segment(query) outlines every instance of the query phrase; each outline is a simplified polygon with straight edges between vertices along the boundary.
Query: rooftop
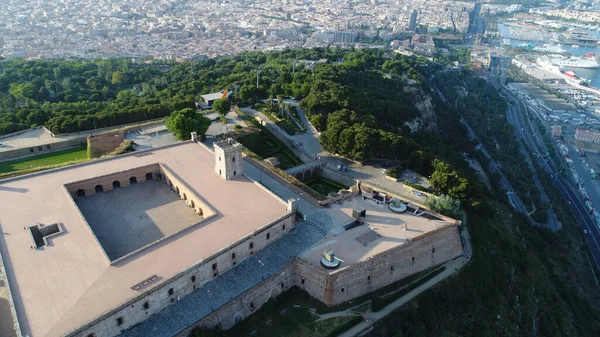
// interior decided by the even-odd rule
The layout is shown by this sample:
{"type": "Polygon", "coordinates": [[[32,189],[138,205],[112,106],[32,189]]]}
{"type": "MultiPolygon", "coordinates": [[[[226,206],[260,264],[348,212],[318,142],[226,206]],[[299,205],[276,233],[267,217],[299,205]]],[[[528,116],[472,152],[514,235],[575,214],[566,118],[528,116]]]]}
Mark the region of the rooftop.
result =
{"type": "Polygon", "coordinates": [[[206,102],[213,100],[219,99],[222,97],[223,93],[221,92],[215,92],[217,93],[212,93],[201,95],[201,96],[205,101],[206,102]]]}
{"type": "Polygon", "coordinates": [[[176,305],[172,305],[153,315],[147,320],[124,332],[122,337],[137,337],[141,336],[164,337],[170,337],[176,335],[192,324],[209,315],[216,309],[221,307],[258,284],[278,271],[303,251],[320,240],[330,229],[331,219],[328,213],[322,210],[308,216],[305,221],[297,222],[295,229],[226,272],[219,277],[208,282],[196,291],[181,299],[176,305]]]}
{"type": "MultiPolygon", "coordinates": [[[[366,210],[365,224],[345,231],[337,232],[331,232],[299,257],[324,270],[327,270],[320,265],[322,254],[325,250],[333,250],[336,256],[342,260],[340,268],[360,262],[380,253],[406,243],[410,240],[441,227],[451,225],[451,223],[442,219],[436,220],[434,216],[426,215],[432,219],[411,213],[411,207],[404,213],[395,213],[389,210],[387,205],[379,205],[372,201],[366,201],[359,197],[357,197],[339,204],[334,204],[330,207],[338,210],[337,220],[343,223],[348,223],[354,220],[352,216],[353,209],[362,209],[366,210]],[[406,223],[407,228],[403,229],[406,223]]],[[[328,271],[332,273],[340,269],[328,271]]]]}
{"type": "MultiPolygon", "coordinates": [[[[214,154],[203,145],[187,142],[146,152],[143,157],[136,153],[21,177],[0,181],[0,249],[6,265],[7,278],[11,285],[16,307],[24,334],[36,336],[61,336],[142,294],[130,288],[153,275],[160,275],[159,280],[144,288],[145,292],[163,283],[180,272],[198,263],[286,214],[287,210],[285,203],[243,176],[227,181],[220,179],[214,171],[214,154]],[[127,256],[111,265],[104,255],[103,250],[64,185],[70,183],[158,163],[167,167],[181,179],[218,214],[196,226],[170,229],[174,234],[140,252],[127,256]],[[60,223],[64,232],[52,237],[50,245],[32,250],[30,234],[23,228],[38,223],[47,224],[60,223]]],[[[98,198],[123,198],[127,189],[152,188],[153,181],[147,186],[127,187],[117,191],[107,192],[98,198]]],[[[86,205],[86,197],[78,201],[85,210],[86,205]]],[[[130,207],[130,197],[127,202],[130,207]]]]}
{"type": "Polygon", "coordinates": [[[52,134],[47,130],[41,127],[39,128],[29,129],[22,132],[15,133],[4,137],[0,137],[0,142],[3,144],[0,148],[0,152],[4,152],[22,148],[33,147],[67,140],[71,138],[77,138],[75,137],[52,137],[52,134]]]}

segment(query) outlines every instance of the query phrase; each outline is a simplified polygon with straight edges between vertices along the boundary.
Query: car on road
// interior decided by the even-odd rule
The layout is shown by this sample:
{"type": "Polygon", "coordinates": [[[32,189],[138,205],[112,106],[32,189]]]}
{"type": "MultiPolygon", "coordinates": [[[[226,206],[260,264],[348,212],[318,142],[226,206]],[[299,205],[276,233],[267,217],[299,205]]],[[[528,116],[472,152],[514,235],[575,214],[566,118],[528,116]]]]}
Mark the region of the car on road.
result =
{"type": "Polygon", "coordinates": [[[584,234],[588,234],[588,232],[585,228],[584,230],[584,234]]]}
{"type": "Polygon", "coordinates": [[[346,172],[347,171],[347,167],[344,165],[337,165],[337,170],[342,172],[346,172]]]}

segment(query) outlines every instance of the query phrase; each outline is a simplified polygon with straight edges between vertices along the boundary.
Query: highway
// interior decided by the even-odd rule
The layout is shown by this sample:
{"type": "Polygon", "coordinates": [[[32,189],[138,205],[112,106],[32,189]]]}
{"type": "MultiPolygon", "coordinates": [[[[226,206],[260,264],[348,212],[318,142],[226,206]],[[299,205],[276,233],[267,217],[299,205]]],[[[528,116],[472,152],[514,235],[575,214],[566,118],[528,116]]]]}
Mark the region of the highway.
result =
{"type": "Polygon", "coordinates": [[[572,212],[580,226],[589,233],[584,236],[589,245],[597,265],[600,265],[600,231],[594,220],[586,209],[585,202],[572,182],[565,178],[560,171],[551,158],[546,158],[547,148],[538,134],[535,127],[530,118],[530,112],[540,113],[535,106],[529,105],[514,94],[504,85],[505,73],[506,69],[508,69],[510,60],[503,58],[500,61],[500,65],[495,76],[491,82],[497,86],[501,92],[509,101],[509,112],[507,116],[509,122],[514,123],[518,134],[533,154],[533,157],[539,165],[550,177],[554,185],[558,190],[564,200],[570,204],[572,212]]]}

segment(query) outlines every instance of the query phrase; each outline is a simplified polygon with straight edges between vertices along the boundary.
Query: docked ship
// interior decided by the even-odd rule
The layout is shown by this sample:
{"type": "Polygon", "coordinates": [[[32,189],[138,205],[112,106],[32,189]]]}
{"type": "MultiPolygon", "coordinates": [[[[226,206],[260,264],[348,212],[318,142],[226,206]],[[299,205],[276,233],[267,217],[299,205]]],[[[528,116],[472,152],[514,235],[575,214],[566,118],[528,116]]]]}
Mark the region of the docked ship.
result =
{"type": "Polygon", "coordinates": [[[556,56],[551,58],[550,61],[553,64],[561,68],[567,67],[574,68],[589,68],[591,69],[596,68],[600,68],[598,61],[593,53],[589,53],[582,57],[576,57],[574,56],[570,57],[556,56]]]}
{"type": "Polygon", "coordinates": [[[556,74],[560,74],[564,75],[567,82],[572,84],[585,85],[585,86],[589,85],[590,81],[584,78],[577,76],[574,71],[565,71],[564,67],[558,66],[555,62],[556,58],[549,58],[545,56],[537,58],[537,63],[539,67],[546,70],[556,74]]]}
{"type": "Polygon", "coordinates": [[[535,51],[546,53],[551,53],[560,54],[565,52],[565,51],[561,46],[560,44],[553,45],[545,44],[546,45],[536,47],[532,49],[535,51]]]}
{"type": "Polygon", "coordinates": [[[571,44],[587,46],[596,46],[599,42],[599,40],[588,33],[583,31],[578,30],[574,30],[565,33],[561,36],[563,43],[567,44],[571,44]]]}

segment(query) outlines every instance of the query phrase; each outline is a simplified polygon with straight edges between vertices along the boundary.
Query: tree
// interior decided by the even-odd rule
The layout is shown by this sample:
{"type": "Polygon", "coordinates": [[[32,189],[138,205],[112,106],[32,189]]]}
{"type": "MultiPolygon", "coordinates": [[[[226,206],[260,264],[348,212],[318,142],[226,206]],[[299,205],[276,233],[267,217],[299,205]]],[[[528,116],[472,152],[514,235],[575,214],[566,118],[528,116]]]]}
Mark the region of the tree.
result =
{"type": "Polygon", "coordinates": [[[460,201],[449,196],[445,195],[442,195],[438,197],[431,196],[427,198],[426,205],[429,208],[433,211],[450,217],[457,218],[459,215],[460,205],[460,201]]]}
{"type": "Polygon", "coordinates": [[[116,71],[118,72],[113,73],[111,81],[112,84],[116,85],[120,85],[126,82],[126,77],[124,73],[122,72],[116,71]]]}
{"type": "Polygon", "coordinates": [[[212,108],[218,113],[223,116],[227,115],[231,107],[231,103],[228,100],[224,99],[218,99],[213,102],[212,108]]]}
{"type": "Polygon", "coordinates": [[[194,109],[187,108],[181,110],[173,111],[170,116],[166,120],[166,126],[169,131],[175,135],[178,140],[184,140],[190,137],[191,132],[197,132],[198,136],[201,137],[205,134],[211,122],[207,117],[197,113],[194,109]]]}

